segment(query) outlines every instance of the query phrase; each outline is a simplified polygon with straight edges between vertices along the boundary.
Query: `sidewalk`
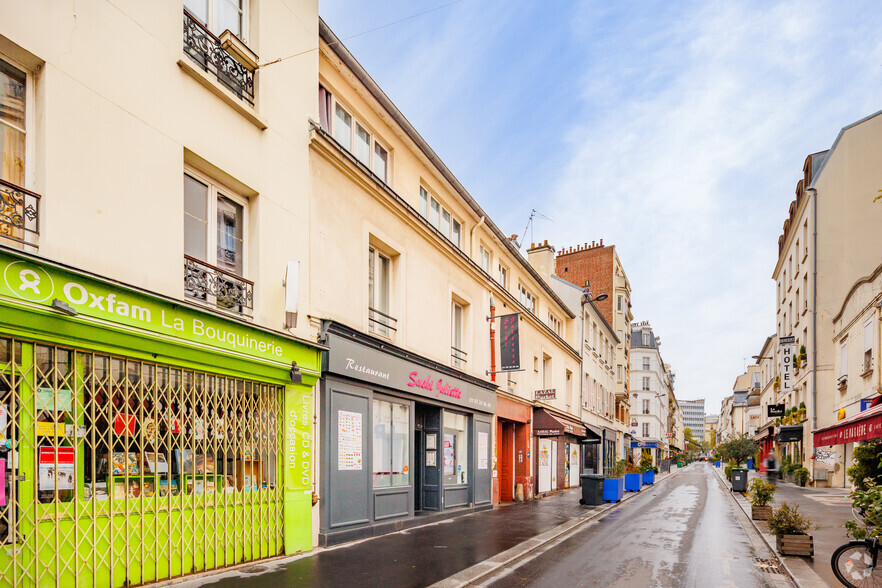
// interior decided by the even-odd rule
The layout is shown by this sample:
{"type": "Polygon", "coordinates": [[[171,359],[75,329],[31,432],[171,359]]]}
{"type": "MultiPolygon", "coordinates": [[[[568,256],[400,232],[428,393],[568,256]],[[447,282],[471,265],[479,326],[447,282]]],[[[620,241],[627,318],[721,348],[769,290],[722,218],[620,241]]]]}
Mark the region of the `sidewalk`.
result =
{"type": "MultiPolygon", "coordinates": [[[[633,498],[638,493],[626,493],[622,502],[594,507],[580,507],[581,488],[574,488],[540,499],[462,516],[395,533],[329,548],[318,548],[308,553],[264,562],[260,561],[234,569],[164,584],[174,584],[179,588],[202,586],[241,588],[248,586],[308,586],[312,587],[375,586],[416,587],[443,581],[445,586],[463,586],[522,556],[633,498]]],[[[661,484],[681,471],[675,468],[672,473],[656,476],[656,484],[661,484]]]]}
{"type": "MultiPolygon", "coordinates": [[[[839,488],[823,488],[801,487],[778,480],[774,507],[780,506],[784,502],[799,505],[801,511],[818,526],[811,531],[814,545],[814,558],[779,556],[800,586],[806,587],[823,586],[841,586],[833,573],[830,561],[833,551],[848,540],[843,526],[845,521],[852,518],[851,501],[848,497],[848,490],[839,488]]],[[[762,521],[752,521],[771,548],[775,551],[775,537],[769,534],[767,524],[762,521]]],[[[734,495],[738,503],[750,518],[751,506],[747,497],[739,493],[734,495]]],[[[725,480],[722,468],[714,468],[728,487],[730,483],[725,480]]],[[[748,481],[761,476],[751,470],[748,481]]]]}

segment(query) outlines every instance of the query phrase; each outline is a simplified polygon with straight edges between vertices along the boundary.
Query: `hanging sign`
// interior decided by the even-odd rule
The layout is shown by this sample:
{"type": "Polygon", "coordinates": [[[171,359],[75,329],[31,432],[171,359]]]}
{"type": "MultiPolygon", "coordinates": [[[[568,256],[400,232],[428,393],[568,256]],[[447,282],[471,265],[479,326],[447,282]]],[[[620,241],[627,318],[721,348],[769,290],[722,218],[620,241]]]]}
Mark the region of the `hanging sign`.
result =
{"type": "MultiPolygon", "coordinates": [[[[781,348],[780,367],[780,393],[785,393],[792,390],[793,374],[793,349],[791,344],[782,344],[781,348]]],[[[793,337],[781,338],[782,342],[785,339],[793,339],[793,337]]]]}
{"type": "Polygon", "coordinates": [[[785,413],[785,406],[782,402],[782,404],[771,404],[767,406],[767,417],[783,417],[785,413]]]}
{"type": "Polygon", "coordinates": [[[515,370],[520,369],[519,352],[519,314],[505,315],[500,317],[500,348],[501,370],[515,370]]]}

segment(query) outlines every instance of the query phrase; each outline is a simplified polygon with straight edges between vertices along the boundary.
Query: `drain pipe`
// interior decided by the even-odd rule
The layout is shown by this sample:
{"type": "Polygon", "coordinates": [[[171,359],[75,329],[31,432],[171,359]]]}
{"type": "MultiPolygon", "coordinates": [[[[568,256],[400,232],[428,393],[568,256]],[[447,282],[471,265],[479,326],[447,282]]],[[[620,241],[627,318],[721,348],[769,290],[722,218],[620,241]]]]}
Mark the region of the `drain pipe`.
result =
{"type": "MultiPolygon", "coordinates": [[[[812,342],[812,383],[813,387],[812,392],[812,430],[817,429],[817,317],[818,293],[817,289],[818,271],[818,232],[817,228],[818,210],[818,193],[815,187],[805,188],[804,192],[813,192],[813,248],[812,252],[813,260],[813,283],[812,342]]],[[[812,446],[814,448],[813,439],[812,446]]]]}
{"type": "MultiPolygon", "coordinates": [[[[469,257],[474,261],[474,236],[476,229],[483,225],[485,221],[485,216],[482,215],[478,223],[473,226],[470,232],[470,250],[469,257]]],[[[491,276],[492,278],[492,271],[491,276]]]]}

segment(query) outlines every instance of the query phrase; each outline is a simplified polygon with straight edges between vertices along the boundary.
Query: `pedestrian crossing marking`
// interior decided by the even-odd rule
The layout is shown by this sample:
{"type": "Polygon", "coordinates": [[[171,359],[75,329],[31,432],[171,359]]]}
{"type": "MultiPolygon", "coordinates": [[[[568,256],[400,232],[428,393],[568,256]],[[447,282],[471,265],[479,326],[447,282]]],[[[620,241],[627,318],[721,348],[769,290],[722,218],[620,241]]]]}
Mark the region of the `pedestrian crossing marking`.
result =
{"type": "Polygon", "coordinates": [[[831,506],[835,506],[851,504],[852,500],[847,496],[840,496],[834,495],[828,496],[811,496],[812,499],[827,505],[831,506]]]}

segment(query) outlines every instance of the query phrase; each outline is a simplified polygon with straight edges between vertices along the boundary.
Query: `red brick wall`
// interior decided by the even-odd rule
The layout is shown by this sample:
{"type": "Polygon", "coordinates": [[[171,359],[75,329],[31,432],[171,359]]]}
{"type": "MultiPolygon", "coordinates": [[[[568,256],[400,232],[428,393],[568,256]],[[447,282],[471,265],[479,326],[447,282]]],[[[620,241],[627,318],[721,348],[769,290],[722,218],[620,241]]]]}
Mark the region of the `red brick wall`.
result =
{"type": "Polygon", "coordinates": [[[601,313],[609,323],[613,325],[613,310],[616,299],[613,283],[614,273],[614,246],[603,246],[601,240],[600,244],[588,244],[562,250],[555,259],[555,275],[583,288],[587,279],[591,281],[591,290],[594,295],[607,294],[609,298],[596,304],[601,313]]]}

